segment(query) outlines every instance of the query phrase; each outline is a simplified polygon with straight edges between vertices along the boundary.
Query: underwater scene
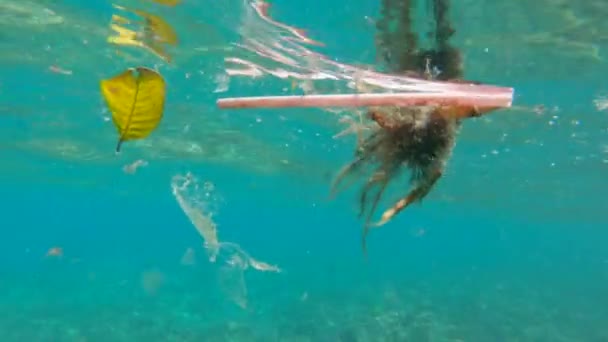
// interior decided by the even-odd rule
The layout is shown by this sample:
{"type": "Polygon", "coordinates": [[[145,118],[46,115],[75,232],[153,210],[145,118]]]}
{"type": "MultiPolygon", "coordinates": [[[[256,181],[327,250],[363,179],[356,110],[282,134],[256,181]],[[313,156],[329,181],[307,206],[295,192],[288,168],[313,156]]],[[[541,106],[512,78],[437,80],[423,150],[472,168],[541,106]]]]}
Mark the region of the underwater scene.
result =
{"type": "Polygon", "coordinates": [[[608,84],[608,5],[605,1],[525,0],[354,0],[348,1],[230,0],[0,0],[0,214],[0,342],[193,341],[394,342],[608,341],[608,84]]]}

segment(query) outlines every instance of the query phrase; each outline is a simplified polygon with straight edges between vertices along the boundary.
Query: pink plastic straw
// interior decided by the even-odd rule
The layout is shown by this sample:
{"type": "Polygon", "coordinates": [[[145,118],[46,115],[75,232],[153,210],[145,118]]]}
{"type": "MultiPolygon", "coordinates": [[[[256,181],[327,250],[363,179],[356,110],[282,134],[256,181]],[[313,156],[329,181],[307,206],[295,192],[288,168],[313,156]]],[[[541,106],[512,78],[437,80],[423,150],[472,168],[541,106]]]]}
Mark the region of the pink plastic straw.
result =
{"type": "Polygon", "coordinates": [[[280,96],[245,97],[218,99],[217,104],[219,108],[232,108],[236,109],[249,108],[281,108],[304,107],[358,107],[381,106],[421,106],[432,105],[489,108],[511,107],[513,92],[511,88],[503,88],[507,91],[500,93],[476,93],[472,92],[420,93],[411,92],[405,93],[387,93],[383,94],[377,93],[326,95],[280,96]]]}

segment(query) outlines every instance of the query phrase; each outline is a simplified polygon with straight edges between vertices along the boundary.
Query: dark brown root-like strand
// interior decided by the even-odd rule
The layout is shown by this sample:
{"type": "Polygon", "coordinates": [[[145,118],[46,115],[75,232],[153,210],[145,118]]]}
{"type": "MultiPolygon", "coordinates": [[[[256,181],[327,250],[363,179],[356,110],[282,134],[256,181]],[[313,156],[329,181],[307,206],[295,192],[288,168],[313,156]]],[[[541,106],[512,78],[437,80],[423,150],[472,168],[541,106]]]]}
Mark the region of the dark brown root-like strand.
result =
{"type": "Polygon", "coordinates": [[[372,206],[366,218],[365,224],[363,229],[362,240],[362,249],[365,254],[367,250],[367,246],[366,242],[369,231],[371,219],[376,210],[379,203],[385,190],[391,179],[390,177],[385,177],[387,178],[383,179],[377,192],[373,199],[372,206]]]}
{"type": "Polygon", "coordinates": [[[438,171],[426,182],[418,186],[409,192],[407,196],[403,198],[398,201],[390,208],[386,210],[383,214],[381,220],[371,225],[374,227],[378,227],[383,225],[387,223],[395,216],[414,202],[422,200],[429,192],[440,177],[441,177],[442,173],[438,171]]]}

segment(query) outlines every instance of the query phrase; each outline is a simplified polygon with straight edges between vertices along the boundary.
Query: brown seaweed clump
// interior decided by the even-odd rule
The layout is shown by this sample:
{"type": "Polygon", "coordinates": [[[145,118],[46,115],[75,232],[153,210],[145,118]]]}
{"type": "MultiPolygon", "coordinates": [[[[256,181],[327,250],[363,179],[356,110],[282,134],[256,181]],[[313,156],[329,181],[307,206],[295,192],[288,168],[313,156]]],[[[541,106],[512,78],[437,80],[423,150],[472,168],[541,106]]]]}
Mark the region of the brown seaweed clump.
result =
{"type": "MultiPolygon", "coordinates": [[[[411,204],[423,200],[441,177],[452,152],[462,119],[482,114],[477,108],[434,106],[425,107],[392,107],[370,108],[367,115],[374,127],[368,136],[360,140],[355,151],[354,160],[341,169],[332,185],[332,195],[345,188],[344,181],[347,177],[364,175],[367,179],[360,194],[360,217],[365,216],[365,227],[362,238],[362,245],[365,253],[366,247],[366,237],[370,227],[383,225],[411,204]],[[385,190],[391,182],[405,172],[409,170],[411,189],[388,209],[384,211],[379,221],[370,223],[385,190]]],[[[447,13],[449,6],[448,0],[429,0],[436,24],[432,35],[435,39],[435,47],[428,49],[417,49],[416,34],[413,33],[410,12],[414,8],[411,0],[383,0],[383,17],[378,24],[379,36],[378,45],[381,56],[392,72],[417,76],[426,79],[448,81],[461,83],[462,70],[460,52],[449,44],[448,40],[455,31],[449,23],[447,13]],[[397,21],[397,25],[391,25],[390,21],[397,21]],[[393,32],[387,28],[397,26],[393,32]]]]}
{"type": "Polygon", "coordinates": [[[460,115],[465,114],[473,116],[478,112],[473,108],[468,109],[444,107],[397,107],[393,108],[371,108],[367,115],[377,126],[369,136],[362,140],[357,146],[354,160],[341,169],[332,186],[333,194],[343,189],[342,185],[347,177],[368,174],[362,171],[373,169],[362,189],[360,196],[360,216],[365,216],[366,220],[362,243],[365,251],[365,238],[370,227],[383,225],[388,222],[396,215],[411,204],[422,200],[431,190],[442,175],[453,148],[460,123],[460,115]],[[393,206],[383,212],[379,222],[370,223],[384,192],[391,181],[400,176],[405,171],[409,171],[412,188],[405,196],[395,202],[393,206]]]}

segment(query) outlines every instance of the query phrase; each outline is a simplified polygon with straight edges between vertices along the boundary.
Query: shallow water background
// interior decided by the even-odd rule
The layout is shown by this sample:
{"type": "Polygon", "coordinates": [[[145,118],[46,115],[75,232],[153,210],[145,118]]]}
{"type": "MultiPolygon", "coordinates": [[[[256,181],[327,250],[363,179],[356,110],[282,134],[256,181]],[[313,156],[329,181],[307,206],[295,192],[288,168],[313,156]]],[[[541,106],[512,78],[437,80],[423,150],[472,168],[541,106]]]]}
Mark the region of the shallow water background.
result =
{"type": "MultiPolygon", "coordinates": [[[[423,203],[409,208],[388,225],[370,233],[368,258],[362,256],[355,190],[329,201],[329,183],[338,168],[350,159],[355,137],[331,138],[342,129],[335,114],[317,110],[221,111],[214,106],[217,97],[290,92],[291,82],[268,77],[258,79],[234,78],[226,92],[215,93],[229,44],[238,41],[245,1],[185,3],[172,9],[141,1],[121,2],[124,6],[151,9],[173,25],[180,35],[180,45],[171,51],[175,64],[167,65],[153,55],[130,50],[131,60],[114,52],[122,48],[105,43],[112,9],[110,2],[0,0],[0,181],[2,185],[0,275],[0,340],[4,341],[608,341],[608,269],[606,200],[608,189],[608,114],[601,105],[608,92],[602,76],[607,72],[606,4],[598,0],[575,4],[565,1],[460,1],[453,6],[458,44],[464,48],[466,78],[515,88],[515,106],[527,106],[525,110],[504,110],[465,123],[445,177],[423,203]],[[121,155],[114,154],[116,136],[99,92],[99,81],[134,65],[158,66],[169,84],[167,111],[161,127],[147,140],[125,143],[121,155]],[[202,240],[171,194],[171,177],[188,172],[214,185],[211,205],[221,240],[237,243],[251,256],[282,268],[281,274],[229,268],[226,260],[208,261],[202,240]],[[122,169],[140,159],[149,163],[130,174],[122,169]],[[45,257],[51,247],[62,247],[63,257],[45,257]],[[188,247],[195,253],[192,262],[182,262],[188,247]],[[542,104],[543,112],[530,109],[542,104]]],[[[379,8],[375,1],[332,2],[313,0],[297,5],[289,0],[272,1],[273,18],[307,30],[308,35],[327,46],[314,49],[342,63],[374,65],[374,24],[379,8]]],[[[391,190],[394,197],[408,188],[391,190]]]]}

